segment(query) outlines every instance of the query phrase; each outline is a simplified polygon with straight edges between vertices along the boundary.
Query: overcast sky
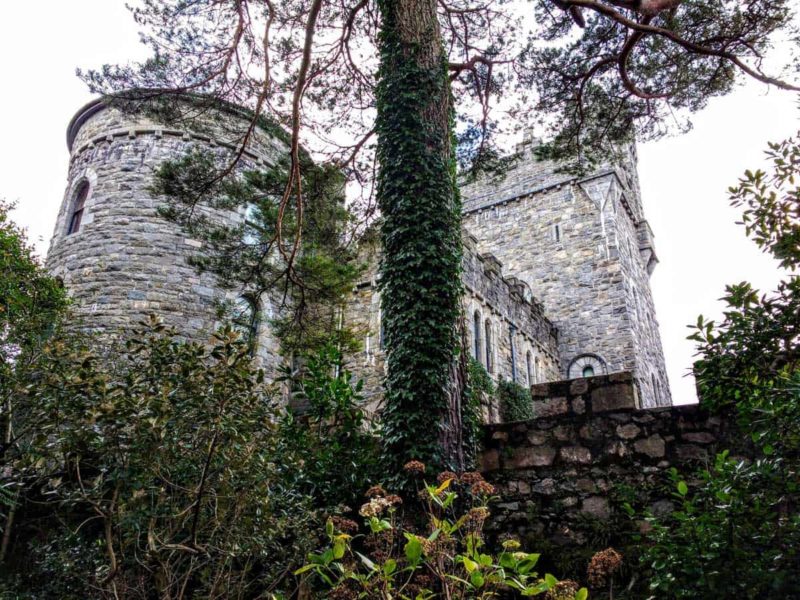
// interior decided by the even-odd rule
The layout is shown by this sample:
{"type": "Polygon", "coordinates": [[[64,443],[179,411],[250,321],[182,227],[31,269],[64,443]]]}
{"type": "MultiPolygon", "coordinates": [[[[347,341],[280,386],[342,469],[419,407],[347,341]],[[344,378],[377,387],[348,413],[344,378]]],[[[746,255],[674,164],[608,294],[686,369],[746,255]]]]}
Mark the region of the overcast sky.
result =
{"type": "MultiPolygon", "coordinates": [[[[736,224],[738,213],[727,205],[726,189],[735,183],[745,169],[762,166],[765,143],[790,137],[797,128],[798,110],[792,95],[751,83],[727,98],[715,99],[695,120],[695,128],[689,134],[639,146],[640,170],[645,212],[655,234],[660,263],[651,279],[674,400],[679,404],[695,401],[694,384],[686,375],[694,352],[692,343],[686,341],[687,324],[694,322],[698,314],[718,316],[722,307],[718,300],[726,284],[749,280],[764,291],[771,289],[781,276],[775,262],[756,249],[736,224]]],[[[144,49],[139,45],[137,31],[121,0],[40,0],[36,2],[4,2],[0,11],[0,55],[3,89],[0,99],[0,197],[19,202],[13,218],[27,229],[40,254],[45,255],[65,186],[68,162],[64,128],[77,109],[92,98],[75,74],[76,67],[91,67],[145,57],[144,49]]]]}

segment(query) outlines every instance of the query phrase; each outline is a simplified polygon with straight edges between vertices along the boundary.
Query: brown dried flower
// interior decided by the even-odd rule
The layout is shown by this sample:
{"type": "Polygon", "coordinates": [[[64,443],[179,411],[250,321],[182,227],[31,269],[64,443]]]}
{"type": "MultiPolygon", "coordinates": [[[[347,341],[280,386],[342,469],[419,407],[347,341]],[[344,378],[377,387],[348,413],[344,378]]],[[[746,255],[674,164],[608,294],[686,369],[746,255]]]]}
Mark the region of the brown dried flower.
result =
{"type": "Polygon", "coordinates": [[[403,504],[403,500],[402,499],[399,495],[393,494],[385,497],[385,498],[390,504],[394,506],[398,506],[403,504]]]}
{"type": "Polygon", "coordinates": [[[358,524],[352,520],[338,516],[332,516],[331,520],[337,530],[342,532],[351,534],[358,531],[358,524]]]}
{"type": "Polygon", "coordinates": [[[473,495],[478,496],[486,496],[491,495],[495,493],[495,487],[487,482],[485,481],[478,481],[471,486],[470,490],[473,495]]]}
{"type": "Polygon", "coordinates": [[[575,582],[571,580],[564,580],[555,584],[545,595],[545,600],[573,600],[579,589],[579,585],[575,582]]]}
{"type": "Polygon", "coordinates": [[[391,504],[387,499],[380,497],[372,499],[361,507],[359,511],[360,515],[367,518],[376,517],[382,514],[385,509],[391,506],[391,504]]]}
{"type": "Polygon", "coordinates": [[[481,524],[489,517],[490,513],[489,509],[486,507],[480,506],[482,507],[475,507],[469,510],[467,514],[467,521],[477,524],[481,524]]]}
{"type": "Polygon", "coordinates": [[[590,561],[587,572],[589,584],[594,588],[603,588],[614,574],[619,568],[622,562],[622,555],[612,548],[608,548],[595,554],[590,561]]]}
{"type": "Polygon", "coordinates": [[[448,471],[444,471],[439,473],[437,477],[437,484],[441,484],[448,480],[455,482],[458,481],[458,476],[454,472],[448,471]]]}
{"type": "Polygon", "coordinates": [[[473,471],[471,472],[466,472],[462,474],[460,479],[463,484],[468,485],[472,485],[479,482],[484,481],[483,475],[477,472],[473,471]]]}
{"type": "Polygon", "coordinates": [[[423,462],[413,460],[406,463],[403,468],[407,472],[413,474],[423,474],[426,468],[423,462]]]}
{"type": "Polygon", "coordinates": [[[371,486],[366,492],[365,496],[369,498],[377,497],[382,496],[386,496],[386,492],[384,488],[379,484],[371,486]]]}

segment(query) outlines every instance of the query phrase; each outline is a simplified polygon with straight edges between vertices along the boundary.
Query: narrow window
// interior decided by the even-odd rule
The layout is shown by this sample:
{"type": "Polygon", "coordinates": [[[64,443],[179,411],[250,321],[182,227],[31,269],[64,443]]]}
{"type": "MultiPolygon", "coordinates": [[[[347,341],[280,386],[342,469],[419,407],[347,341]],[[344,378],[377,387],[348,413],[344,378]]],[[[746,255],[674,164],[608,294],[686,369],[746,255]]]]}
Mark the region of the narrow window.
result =
{"type": "Polygon", "coordinates": [[[583,368],[582,373],[582,377],[586,378],[591,377],[595,375],[594,367],[590,365],[587,365],[583,368]]]}
{"type": "Polygon", "coordinates": [[[533,373],[534,382],[538,382],[541,376],[540,373],[540,362],[538,357],[536,357],[535,356],[533,366],[534,364],[533,373]]]}
{"type": "Polygon", "coordinates": [[[379,312],[379,349],[384,351],[385,347],[385,329],[384,322],[382,318],[382,312],[379,312]]]}
{"type": "Polygon", "coordinates": [[[72,204],[72,209],[68,225],[67,234],[68,235],[78,232],[80,228],[85,202],[88,196],[89,190],[89,183],[85,181],[80,183],[76,192],[74,200],[72,204]]]}
{"type": "Polygon", "coordinates": [[[242,239],[243,243],[250,246],[254,246],[260,243],[261,239],[260,235],[263,230],[259,224],[259,209],[256,204],[248,203],[245,208],[244,223],[244,234],[242,239]]]}
{"type": "Polygon", "coordinates": [[[530,351],[526,351],[526,367],[527,381],[529,386],[534,384],[532,369],[532,356],[530,351]]]}
{"type": "Polygon", "coordinates": [[[258,331],[258,313],[255,301],[251,298],[247,296],[240,296],[235,302],[233,310],[232,323],[233,329],[239,332],[241,339],[249,345],[253,353],[255,351],[258,331]]]}
{"type": "Polygon", "coordinates": [[[658,404],[659,394],[657,383],[655,376],[651,373],[651,378],[653,394],[654,399],[658,404]]]}
{"type": "Polygon", "coordinates": [[[481,317],[480,312],[476,310],[474,314],[473,321],[473,356],[475,360],[480,362],[481,354],[481,317]]]}
{"type": "Polygon", "coordinates": [[[553,227],[553,237],[554,241],[559,242],[561,234],[560,229],[560,225],[556,223],[553,227]]]}
{"type": "Polygon", "coordinates": [[[488,318],[485,322],[485,332],[486,368],[489,373],[493,373],[494,365],[493,356],[492,337],[491,324],[488,318]]]}

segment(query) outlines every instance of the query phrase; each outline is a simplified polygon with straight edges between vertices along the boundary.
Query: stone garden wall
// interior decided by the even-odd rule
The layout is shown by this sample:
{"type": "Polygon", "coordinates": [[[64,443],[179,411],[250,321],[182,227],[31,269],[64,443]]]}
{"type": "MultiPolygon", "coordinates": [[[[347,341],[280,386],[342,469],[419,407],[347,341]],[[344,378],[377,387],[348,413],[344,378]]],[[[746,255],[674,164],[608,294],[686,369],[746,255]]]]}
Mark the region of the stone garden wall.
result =
{"type": "Polygon", "coordinates": [[[729,420],[707,414],[696,405],[640,410],[632,374],[624,372],[590,378],[532,386],[536,418],[532,421],[486,425],[481,466],[486,478],[497,486],[501,501],[494,505],[492,531],[516,535],[537,552],[551,545],[598,551],[627,534],[647,530],[647,523],[640,519],[645,510],[660,514],[672,511],[671,497],[675,489],[667,471],[676,466],[684,477],[690,478],[697,467],[713,459],[715,452],[738,444],[729,420]],[[622,509],[626,502],[634,507],[639,516],[630,518],[622,509]]]}

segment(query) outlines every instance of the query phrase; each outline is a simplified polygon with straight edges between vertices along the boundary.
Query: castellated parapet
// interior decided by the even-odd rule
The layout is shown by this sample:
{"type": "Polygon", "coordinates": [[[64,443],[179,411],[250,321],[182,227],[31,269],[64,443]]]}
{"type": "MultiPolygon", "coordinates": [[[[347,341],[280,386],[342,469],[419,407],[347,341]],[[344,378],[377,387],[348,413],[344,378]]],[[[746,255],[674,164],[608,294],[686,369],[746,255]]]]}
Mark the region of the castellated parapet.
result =
{"type": "Polygon", "coordinates": [[[562,366],[559,380],[618,372],[633,372],[642,407],[671,405],[671,399],[649,278],[657,262],[652,232],[643,215],[633,150],[621,167],[605,167],[583,178],[559,171],[552,162],[534,160],[530,145],[511,158],[509,168],[502,177],[481,179],[462,186],[464,226],[476,237],[478,252],[489,252],[502,262],[506,272],[528,285],[559,332],[559,354],[562,366]]]}
{"type": "MultiPolygon", "coordinates": [[[[167,159],[176,159],[195,150],[209,151],[224,159],[238,149],[250,117],[235,107],[222,106],[192,120],[192,127],[171,128],[153,121],[142,114],[128,114],[97,100],[83,107],[71,121],[67,135],[70,158],[67,188],[58,216],[47,259],[47,268],[64,282],[82,326],[102,334],[117,334],[153,312],[186,336],[203,342],[218,325],[219,306],[226,301],[235,301],[236,295],[222,289],[210,273],[199,274],[187,259],[203,251],[201,242],[190,238],[178,224],[162,219],[157,210],[165,202],[149,192],[155,170],[167,159]]],[[[288,153],[288,146],[266,130],[256,129],[244,153],[241,169],[271,166],[288,153]]],[[[267,372],[273,372],[278,363],[277,345],[264,318],[258,323],[258,357],[267,372]]],[[[211,217],[232,225],[242,224],[244,216],[240,213],[199,208],[211,217]]],[[[270,305],[258,307],[266,317],[270,312],[270,305]]]]}
{"type": "MultiPolygon", "coordinates": [[[[492,254],[478,254],[476,239],[464,230],[462,237],[464,248],[462,263],[462,279],[464,287],[462,307],[471,355],[484,365],[495,380],[506,379],[527,387],[542,382],[560,379],[561,366],[558,350],[558,332],[546,315],[542,304],[534,298],[528,286],[518,279],[504,275],[503,265],[492,254]]],[[[372,411],[378,411],[382,397],[386,355],[381,333],[380,295],[377,286],[377,266],[379,262],[379,250],[375,243],[362,246],[362,259],[369,266],[345,308],[344,319],[364,341],[362,351],[348,357],[348,366],[356,377],[364,380],[363,391],[372,411]]],[[[492,423],[501,421],[500,407],[493,402],[485,410],[486,421],[492,423]]]]}
{"type": "MultiPolygon", "coordinates": [[[[631,394],[639,407],[652,407],[672,404],[648,278],[658,261],[640,198],[634,148],[621,166],[605,166],[582,178],[559,171],[556,164],[535,160],[530,142],[510,158],[503,177],[486,177],[463,184],[463,311],[470,353],[497,379],[511,380],[525,386],[619,374],[630,375],[631,394]]],[[[188,237],[180,225],[160,217],[158,209],[164,202],[149,191],[158,165],[196,150],[208,151],[223,159],[237,153],[252,116],[238,107],[222,104],[206,106],[185,126],[163,126],[140,113],[122,112],[98,99],[80,110],[69,126],[67,139],[71,155],[67,187],[46,263],[52,273],[62,278],[83,326],[105,334],[115,334],[154,312],[187,337],[202,341],[219,325],[219,308],[224,302],[244,299],[248,290],[225,291],[210,273],[199,273],[187,260],[204,251],[200,241],[188,237]]],[[[347,359],[356,376],[365,379],[364,391],[375,409],[380,402],[385,365],[381,331],[380,297],[377,289],[378,251],[373,243],[360,249],[369,269],[345,302],[343,323],[353,328],[364,341],[362,350],[347,359]]],[[[289,152],[284,131],[258,126],[243,152],[239,170],[273,167],[289,152]]],[[[274,375],[281,360],[277,341],[268,325],[273,309],[268,301],[254,308],[257,356],[269,375],[274,375]]],[[[243,212],[219,211],[200,206],[197,210],[227,225],[243,225],[243,212]]],[[[500,419],[496,405],[486,411],[489,422],[500,419]]]]}

